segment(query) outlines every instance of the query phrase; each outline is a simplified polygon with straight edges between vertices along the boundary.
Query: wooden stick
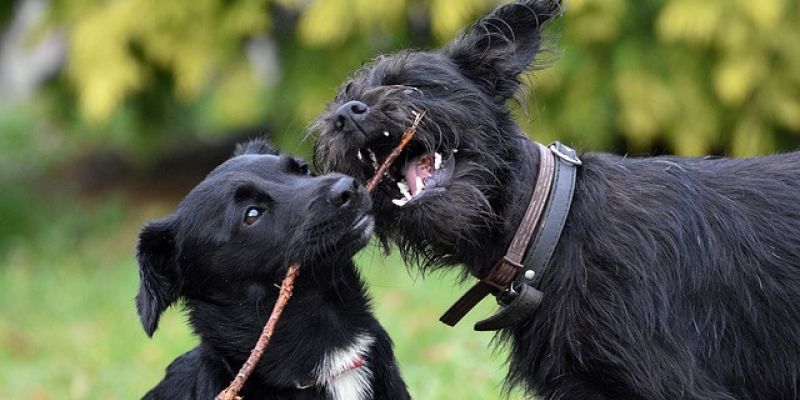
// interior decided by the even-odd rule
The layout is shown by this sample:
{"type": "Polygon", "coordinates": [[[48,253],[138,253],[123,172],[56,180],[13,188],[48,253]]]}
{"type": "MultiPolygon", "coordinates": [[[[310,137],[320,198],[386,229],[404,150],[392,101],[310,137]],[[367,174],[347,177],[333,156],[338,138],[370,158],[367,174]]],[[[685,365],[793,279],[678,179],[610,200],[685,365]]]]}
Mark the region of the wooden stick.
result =
{"type": "Polygon", "coordinates": [[[290,265],[282,282],[279,295],[268,320],[258,340],[249,357],[229,386],[217,395],[216,400],[241,400],[238,394],[251,374],[266,348],[273,334],[276,325],[289,299],[292,295],[294,282],[299,273],[299,263],[290,265]]]}
{"type": "Polygon", "coordinates": [[[399,143],[392,151],[378,168],[373,176],[366,184],[366,189],[371,195],[377,186],[382,180],[384,175],[388,169],[402,152],[405,147],[410,141],[412,139],[421,120],[424,115],[424,113],[413,112],[416,116],[414,121],[410,127],[404,132],[399,143]]]}

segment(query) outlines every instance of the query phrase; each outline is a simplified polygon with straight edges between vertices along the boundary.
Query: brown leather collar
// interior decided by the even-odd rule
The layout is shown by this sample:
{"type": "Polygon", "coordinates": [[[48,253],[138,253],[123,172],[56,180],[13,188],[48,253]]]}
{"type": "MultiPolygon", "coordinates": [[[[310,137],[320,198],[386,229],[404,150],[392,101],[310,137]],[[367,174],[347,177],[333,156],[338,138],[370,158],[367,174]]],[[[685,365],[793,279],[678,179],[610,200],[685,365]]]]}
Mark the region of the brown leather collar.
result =
{"type": "MultiPolygon", "coordinates": [[[[479,302],[490,293],[499,296],[505,293],[511,293],[520,298],[521,293],[514,290],[513,284],[518,278],[523,270],[522,263],[535,231],[542,236],[544,222],[542,218],[546,204],[549,211],[559,207],[558,215],[551,221],[545,234],[550,242],[557,241],[564,224],[574,188],[575,174],[573,168],[582,164],[573,150],[557,142],[547,147],[535,142],[538,150],[540,163],[534,188],[529,205],[505,256],[500,259],[482,279],[469,290],[441,316],[440,321],[452,327],[459,321],[479,302]],[[552,197],[566,197],[567,204],[560,204],[555,207],[547,202],[552,197]],[[568,192],[568,196],[551,196],[551,191],[555,186],[557,191],[568,192]],[[559,168],[563,168],[569,172],[559,174],[559,168]]],[[[527,312],[536,307],[541,299],[541,293],[532,288],[522,287],[527,298],[516,302],[521,303],[507,309],[518,313],[527,312]]],[[[495,321],[486,320],[476,325],[476,330],[496,330],[521,319],[517,316],[504,316],[498,319],[495,315],[495,321]],[[482,323],[486,329],[481,329],[482,323]]],[[[545,250],[544,260],[548,262],[556,243],[552,243],[549,249],[545,250]]],[[[535,271],[527,270],[524,275],[528,284],[532,282],[535,271]]],[[[545,219],[554,213],[548,212],[545,219]]]]}

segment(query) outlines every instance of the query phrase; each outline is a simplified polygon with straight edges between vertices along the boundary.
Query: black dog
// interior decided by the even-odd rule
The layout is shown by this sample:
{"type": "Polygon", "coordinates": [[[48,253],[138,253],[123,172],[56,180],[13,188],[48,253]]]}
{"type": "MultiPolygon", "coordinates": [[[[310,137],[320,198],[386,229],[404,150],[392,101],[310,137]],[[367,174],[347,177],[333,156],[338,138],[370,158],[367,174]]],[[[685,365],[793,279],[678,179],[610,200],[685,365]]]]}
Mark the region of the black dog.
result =
{"type": "Polygon", "coordinates": [[[374,226],[369,195],[351,178],[336,174],[314,177],[302,160],[277,154],[264,143],[256,141],[239,147],[234,157],[215,169],[203,182],[190,192],[171,216],[146,226],[140,234],[138,249],[141,283],[136,305],[148,336],[156,330],[160,314],[178,299],[183,299],[193,331],[200,337],[200,345],[176,359],[167,370],[166,377],[144,397],[150,399],[212,399],[230,383],[255,343],[278,296],[279,285],[290,263],[301,262],[301,272],[295,283],[295,289],[267,349],[241,394],[248,399],[409,399],[394,357],[391,340],[371,313],[369,297],[350,257],[367,243],[374,226]]]}
{"type": "MultiPolygon", "coordinates": [[[[547,399],[800,399],[800,157],[798,153],[747,160],[660,157],[636,159],[589,153],[582,156],[572,203],[561,237],[543,277],[537,275],[535,286],[545,294],[541,304],[528,319],[502,331],[500,337],[511,345],[509,381],[547,399]]],[[[314,161],[324,170],[342,172],[364,179],[373,173],[370,158],[383,159],[413,119],[413,112],[426,112],[415,137],[375,196],[376,230],[383,240],[396,242],[407,259],[427,268],[463,264],[467,273],[481,277],[505,254],[528,205],[540,161],[538,150],[513,121],[505,104],[519,88],[519,74],[529,68],[541,46],[541,27],[562,12],[557,2],[529,0],[497,8],[440,51],[403,52],[378,58],[357,72],[311,128],[317,136],[314,161]]]]}

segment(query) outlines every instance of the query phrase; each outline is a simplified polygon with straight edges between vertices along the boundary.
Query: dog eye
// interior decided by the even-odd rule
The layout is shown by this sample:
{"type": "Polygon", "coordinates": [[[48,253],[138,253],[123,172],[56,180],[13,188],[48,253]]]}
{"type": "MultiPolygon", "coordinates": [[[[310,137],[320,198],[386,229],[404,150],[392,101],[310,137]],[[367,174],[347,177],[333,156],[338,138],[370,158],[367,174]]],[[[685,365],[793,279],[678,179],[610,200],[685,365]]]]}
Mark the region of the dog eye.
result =
{"type": "Polygon", "coordinates": [[[255,207],[249,207],[245,214],[244,221],[244,225],[249,226],[255,223],[263,214],[263,210],[259,208],[255,207]]]}

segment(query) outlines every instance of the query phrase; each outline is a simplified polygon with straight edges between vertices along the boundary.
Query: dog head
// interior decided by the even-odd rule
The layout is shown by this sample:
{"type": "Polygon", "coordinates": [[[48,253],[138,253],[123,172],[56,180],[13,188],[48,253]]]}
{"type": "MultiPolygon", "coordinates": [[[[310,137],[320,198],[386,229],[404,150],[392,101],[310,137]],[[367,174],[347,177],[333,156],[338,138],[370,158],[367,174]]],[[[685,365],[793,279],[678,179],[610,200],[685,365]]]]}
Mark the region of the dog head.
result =
{"type": "Polygon", "coordinates": [[[298,262],[303,266],[329,265],[338,259],[350,257],[367,243],[374,225],[370,212],[371,201],[365,190],[352,178],[337,174],[314,176],[302,160],[278,154],[263,141],[254,141],[238,147],[234,156],[211,172],[207,178],[191,191],[169,217],[150,223],[141,231],[137,251],[141,282],[136,301],[141,321],[148,336],[156,330],[161,313],[180,297],[201,297],[212,302],[239,290],[246,290],[252,282],[280,282],[289,264],[298,262]]]}
{"type": "Polygon", "coordinates": [[[416,112],[425,114],[415,135],[377,190],[375,201],[378,235],[397,242],[405,255],[410,255],[425,267],[463,262],[462,249],[479,245],[482,239],[502,229],[503,187],[512,174],[509,165],[524,135],[514,123],[506,104],[520,86],[520,75],[533,64],[542,42],[541,30],[545,23],[561,13],[560,2],[555,0],[530,0],[517,2],[497,8],[443,48],[436,51],[402,51],[392,55],[379,57],[356,72],[309,130],[317,137],[314,154],[315,163],[322,171],[337,171],[365,180],[373,174],[376,166],[398,143],[402,134],[412,123],[416,112]]]}

